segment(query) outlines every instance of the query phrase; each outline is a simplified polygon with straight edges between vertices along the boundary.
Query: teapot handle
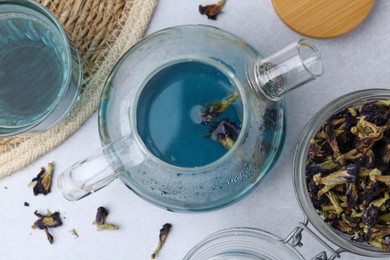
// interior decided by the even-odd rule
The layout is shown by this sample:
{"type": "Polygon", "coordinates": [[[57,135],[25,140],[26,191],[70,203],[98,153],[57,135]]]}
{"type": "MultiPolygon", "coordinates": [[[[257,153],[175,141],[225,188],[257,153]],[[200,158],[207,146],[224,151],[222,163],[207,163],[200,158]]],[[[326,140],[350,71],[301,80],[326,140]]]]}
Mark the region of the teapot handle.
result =
{"type": "Polygon", "coordinates": [[[57,180],[57,184],[59,189],[65,198],[70,201],[76,201],[104,187],[119,176],[121,174],[132,167],[142,164],[145,160],[145,156],[140,149],[133,135],[131,134],[119,139],[107,145],[96,151],[87,158],[76,163],[60,174],[57,180]]]}

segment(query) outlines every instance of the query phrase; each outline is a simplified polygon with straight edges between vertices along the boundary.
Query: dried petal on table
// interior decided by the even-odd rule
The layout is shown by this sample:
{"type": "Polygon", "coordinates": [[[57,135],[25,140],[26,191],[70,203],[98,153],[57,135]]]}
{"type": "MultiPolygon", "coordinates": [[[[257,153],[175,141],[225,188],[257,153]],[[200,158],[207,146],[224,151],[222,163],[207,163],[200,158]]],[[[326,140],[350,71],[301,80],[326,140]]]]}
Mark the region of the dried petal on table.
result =
{"type": "Polygon", "coordinates": [[[41,214],[36,211],[35,212],[34,214],[40,219],[36,220],[31,228],[36,229],[44,230],[47,236],[48,240],[51,244],[54,242],[53,236],[49,233],[49,228],[54,228],[62,225],[62,221],[60,215],[60,213],[58,212],[51,213],[50,211],[45,215],[41,214]]]}
{"type": "Polygon", "coordinates": [[[54,166],[53,163],[49,163],[48,166],[47,170],[43,167],[42,166],[41,170],[38,175],[34,178],[32,180],[28,186],[33,188],[34,195],[35,195],[41,194],[46,195],[51,192],[50,191],[52,182],[52,178],[54,170],[54,166]]]}
{"type": "Polygon", "coordinates": [[[69,232],[74,236],[76,237],[74,238],[78,238],[79,237],[78,233],[76,229],[73,229],[69,232]]]}
{"type": "Polygon", "coordinates": [[[172,228],[172,225],[168,223],[167,223],[163,225],[162,229],[160,229],[159,240],[157,248],[155,250],[151,256],[152,259],[155,259],[159,251],[160,251],[164,244],[167,238],[171,228],[172,228]]]}
{"type": "Polygon", "coordinates": [[[118,226],[111,224],[106,223],[106,219],[108,215],[109,214],[107,209],[103,207],[99,207],[97,210],[95,221],[92,223],[95,224],[97,226],[97,230],[99,231],[106,230],[118,230],[119,228],[118,226]]]}
{"type": "Polygon", "coordinates": [[[226,0],[219,0],[217,4],[205,5],[206,6],[199,5],[199,11],[203,16],[203,14],[207,15],[208,19],[216,20],[218,15],[221,13],[222,13],[222,9],[226,2],[226,0]]]}

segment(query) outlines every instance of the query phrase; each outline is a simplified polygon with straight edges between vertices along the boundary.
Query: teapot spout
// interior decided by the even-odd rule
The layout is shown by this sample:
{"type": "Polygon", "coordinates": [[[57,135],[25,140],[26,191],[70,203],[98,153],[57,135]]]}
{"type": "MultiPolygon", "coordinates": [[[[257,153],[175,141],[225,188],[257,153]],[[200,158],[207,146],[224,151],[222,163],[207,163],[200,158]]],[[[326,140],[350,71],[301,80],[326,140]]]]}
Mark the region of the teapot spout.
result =
{"type": "Polygon", "coordinates": [[[321,54],[317,48],[310,42],[306,39],[300,39],[299,41],[292,43],[281,50],[265,58],[259,58],[254,65],[249,71],[248,76],[251,88],[255,93],[264,95],[266,97],[271,100],[276,101],[280,100],[284,94],[317,78],[323,74],[323,66],[321,54]]]}

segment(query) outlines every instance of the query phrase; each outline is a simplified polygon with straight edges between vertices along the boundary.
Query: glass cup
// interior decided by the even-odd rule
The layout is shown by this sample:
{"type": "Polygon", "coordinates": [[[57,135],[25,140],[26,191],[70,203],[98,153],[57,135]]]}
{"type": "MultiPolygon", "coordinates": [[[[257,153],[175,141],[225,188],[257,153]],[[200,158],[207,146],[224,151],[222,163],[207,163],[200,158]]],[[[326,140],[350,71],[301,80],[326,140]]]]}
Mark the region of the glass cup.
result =
{"type": "Polygon", "coordinates": [[[68,113],[77,99],[82,81],[82,69],[81,60],[77,48],[69,40],[66,33],[57,19],[46,9],[34,1],[14,0],[16,1],[0,1],[0,124],[0,136],[13,136],[21,133],[46,131],[61,121],[68,113]]]}

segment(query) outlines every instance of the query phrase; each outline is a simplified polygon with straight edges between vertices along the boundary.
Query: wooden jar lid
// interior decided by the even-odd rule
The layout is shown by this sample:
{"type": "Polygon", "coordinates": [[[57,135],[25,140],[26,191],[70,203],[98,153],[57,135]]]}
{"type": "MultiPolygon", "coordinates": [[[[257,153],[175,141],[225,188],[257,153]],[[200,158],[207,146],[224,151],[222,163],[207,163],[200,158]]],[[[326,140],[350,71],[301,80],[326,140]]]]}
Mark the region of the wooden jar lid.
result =
{"type": "Polygon", "coordinates": [[[286,25],[298,33],[313,38],[332,38],[346,33],[352,30],[360,24],[368,15],[374,3],[374,0],[272,0],[274,8],[281,19],[286,25]]]}

